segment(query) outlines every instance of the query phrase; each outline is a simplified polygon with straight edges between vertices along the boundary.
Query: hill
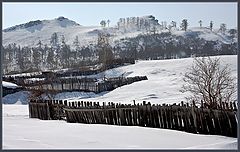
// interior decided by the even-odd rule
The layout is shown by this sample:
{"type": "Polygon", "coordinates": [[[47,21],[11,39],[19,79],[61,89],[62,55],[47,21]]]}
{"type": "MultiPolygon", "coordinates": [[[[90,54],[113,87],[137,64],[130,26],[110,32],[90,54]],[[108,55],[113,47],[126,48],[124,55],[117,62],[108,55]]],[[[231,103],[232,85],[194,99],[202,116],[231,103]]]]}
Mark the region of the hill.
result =
{"type": "Polygon", "coordinates": [[[160,24],[154,16],[149,15],[141,17],[120,18],[118,24],[112,27],[88,26],[83,26],[67,18],[61,17],[51,20],[43,20],[31,21],[27,23],[14,26],[7,29],[3,30],[3,73],[5,74],[51,70],[66,68],[77,68],[84,65],[94,65],[99,63],[104,55],[100,45],[100,33],[104,34],[106,46],[108,46],[108,56],[122,59],[126,58],[146,60],[184,58],[194,56],[237,55],[237,29],[231,29],[223,31],[218,29],[212,30],[206,27],[190,27],[185,31],[171,25],[160,24]]]}
{"type": "MultiPolygon", "coordinates": [[[[156,60],[147,61],[139,60],[136,64],[132,65],[124,66],[108,70],[97,75],[91,75],[88,77],[95,77],[99,79],[106,77],[117,77],[123,75],[127,77],[140,76],[147,76],[148,80],[137,82],[117,88],[113,91],[100,93],[100,94],[80,92],[68,92],[60,93],[55,96],[56,99],[79,100],[93,101],[102,102],[113,102],[130,103],[134,100],[140,103],[143,101],[154,103],[179,103],[185,100],[186,93],[184,94],[179,91],[183,83],[182,79],[188,67],[190,67],[193,61],[193,58],[186,58],[182,59],[156,60]]],[[[230,55],[228,56],[216,56],[212,58],[219,57],[221,60],[221,64],[229,64],[232,71],[232,76],[237,77],[237,55],[230,55]]],[[[18,99],[15,94],[5,96],[3,99],[3,103],[14,103],[18,101],[26,105],[26,92],[22,92],[22,96],[18,94],[18,99]]]]}
{"type": "MultiPolygon", "coordinates": [[[[31,21],[27,23],[14,26],[3,30],[3,46],[14,43],[21,46],[36,46],[40,39],[43,44],[47,44],[50,45],[50,38],[53,33],[57,33],[59,36],[64,35],[67,44],[72,45],[76,36],[80,37],[81,45],[87,45],[90,43],[95,43],[97,37],[98,31],[104,30],[109,33],[114,41],[119,40],[123,38],[130,37],[135,37],[140,34],[143,34],[149,32],[154,32],[153,30],[158,33],[164,32],[168,32],[167,27],[162,27],[155,18],[154,16],[150,15],[149,16],[135,17],[130,17],[129,19],[120,18],[118,24],[112,27],[90,26],[82,26],[74,21],[64,17],[59,17],[55,19],[51,20],[41,20],[31,21]],[[140,21],[142,21],[142,27],[140,27],[140,21]],[[148,21],[148,24],[144,23],[148,21]],[[129,20],[127,24],[127,19],[129,20]],[[152,28],[155,27],[155,29],[152,28]]],[[[228,32],[224,35],[220,33],[218,29],[215,29],[215,31],[212,31],[206,28],[200,28],[192,27],[187,31],[182,31],[176,28],[172,28],[171,31],[173,35],[177,35],[188,36],[190,35],[202,38],[208,41],[220,41],[224,43],[231,43],[231,39],[228,32]]]]}

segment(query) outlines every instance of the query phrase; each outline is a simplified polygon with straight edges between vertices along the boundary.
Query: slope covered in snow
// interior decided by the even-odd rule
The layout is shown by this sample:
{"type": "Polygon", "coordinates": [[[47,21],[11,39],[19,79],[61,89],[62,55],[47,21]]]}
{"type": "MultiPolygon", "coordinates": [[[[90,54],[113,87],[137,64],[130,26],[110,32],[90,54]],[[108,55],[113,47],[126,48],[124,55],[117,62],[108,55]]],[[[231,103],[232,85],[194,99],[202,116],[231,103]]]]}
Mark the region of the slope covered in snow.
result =
{"type": "MultiPolygon", "coordinates": [[[[179,92],[183,83],[182,79],[188,67],[192,66],[193,58],[186,58],[182,59],[159,60],[143,61],[138,61],[133,65],[124,66],[108,70],[99,74],[90,76],[91,77],[96,77],[100,79],[104,77],[117,77],[123,75],[127,77],[140,76],[147,76],[148,80],[141,81],[137,82],[117,88],[115,90],[108,92],[103,92],[99,94],[92,93],[76,92],[70,92],[60,93],[55,96],[56,99],[66,99],[70,101],[78,100],[82,100],[104,102],[112,102],[131,103],[134,99],[137,103],[140,102],[145,101],[153,103],[178,103],[185,100],[187,93],[183,93],[179,92]]],[[[232,71],[232,76],[237,77],[237,55],[229,55],[227,56],[216,56],[221,58],[221,64],[229,64],[232,71]]],[[[4,96],[3,101],[7,101],[4,96]]],[[[10,95],[9,94],[8,99],[10,95]]],[[[15,97],[12,98],[15,99],[15,97]]]]}
{"type": "MultiPolygon", "coordinates": [[[[158,60],[148,61],[139,61],[133,65],[125,66],[109,70],[103,73],[101,73],[107,77],[111,77],[120,76],[123,74],[130,77],[137,76],[142,76],[146,75],[148,78],[148,80],[137,82],[117,88],[111,92],[107,92],[101,96],[84,99],[90,101],[111,102],[115,102],[128,103],[133,101],[140,102],[145,101],[153,103],[178,103],[182,101],[185,101],[185,97],[188,93],[183,93],[179,92],[179,91],[184,83],[182,80],[183,76],[188,69],[187,68],[191,66],[194,58],[187,58],[185,59],[158,60]]],[[[221,64],[229,64],[232,71],[232,76],[237,77],[237,58],[236,54],[231,56],[220,56],[221,60],[221,64]]],[[[75,98],[70,98],[73,100],[75,98]]]]}
{"type": "Polygon", "coordinates": [[[197,27],[193,27],[191,28],[185,32],[186,31],[174,31],[172,32],[173,34],[182,36],[187,37],[191,36],[192,37],[197,37],[205,39],[207,41],[218,41],[226,44],[230,44],[232,42],[230,38],[229,39],[228,35],[225,35],[221,33],[216,29],[212,31],[208,28],[201,28],[197,27]]]}
{"type": "MultiPolygon", "coordinates": [[[[74,21],[68,19],[63,17],[61,17],[51,20],[46,20],[40,21],[40,20],[28,22],[28,23],[17,25],[3,30],[3,45],[5,46],[9,44],[15,43],[21,46],[36,46],[40,39],[42,43],[49,45],[51,36],[53,33],[57,33],[60,38],[63,34],[68,45],[73,45],[74,39],[78,36],[81,46],[85,46],[91,44],[95,44],[97,40],[97,36],[98,30],[104,30],[99,26],[82,26],[74,21]]],[[[185,36],[190,35],[195,35],[208,41],[219,41],[223,43],[230,43],[231,39],[226,35],[219,34],[218,30],[213,32],[206,28],[202,28],[190,27],[186,32],[184,31],[173,30],[171,31],[173,34],[185,36]]],[[[140,34],[146,34],[146,29],[136,30],[136,27],[132,27],[132,29],[130,25],[123,28],[109,27],[103,29],[110,33],[112,41],[116,41],[128,37],[135,37],[140,34]]],[[[164,32],[168,32],[168,30],[161,30],[158,22],[158,26],[156,30],[159,33],[164,32]]],[[[143,16],[139,18],[144,18],[143,16]]]]}
{"type": "Polygon", "coordinates": [[[89,32],[100,28],[100,27],[93,26],[93,27],[82,26],[77,23],[73,21],[63,17],[59,17],[59,18],[51,20],[44,20],[39,22],[41,23],[37,24],[33,24],[33,25],[29,27],[25,27],[20,25],[15,28],[12,28],[3,30],[3,44],[4,46],[12,43],[16,43],[17,45],[24,46],[36,46],[40,39],[43,45],[44,44],[50,44],[50,40],[51,36],[53,33],[57,33],[59,36],[64,35],[66,42],[67,43],[71,45],[76,36],[83,37],[85,38],[80,40],[82,44],[88,43],[92,43],[92,38],[93,40],[95,35],[89,34],[89,32]]]}
{"type": "Polygon", "coordinates": [[[30,96],[30,92],[26,91],[21,91],[11,94],[9,94],[3,97],[2,99],[2,103],[5,104],[28,104],[28,97],[30,96]]]}

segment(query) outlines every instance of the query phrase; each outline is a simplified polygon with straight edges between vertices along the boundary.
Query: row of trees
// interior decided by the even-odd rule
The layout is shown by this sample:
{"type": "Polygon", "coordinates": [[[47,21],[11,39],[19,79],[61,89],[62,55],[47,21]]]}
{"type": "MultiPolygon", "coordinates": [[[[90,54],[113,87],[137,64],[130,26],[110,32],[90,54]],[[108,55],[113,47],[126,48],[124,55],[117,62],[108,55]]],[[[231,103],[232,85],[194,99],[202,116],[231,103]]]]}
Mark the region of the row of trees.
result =
{"type": "Polygon", "coordinates": [[[113,49],[114,54],[119,56],[121,58],[129,57],[137,59],[165,59],[178,58],[189,57],[193,55],[196,56],[218,55],[229,54],[237,54],[237,43],[227,44],[222,43],[217,41],[207,41],[201,38],[195,37],[190,37],[192,36],[186,37],[173,35],[170,33],[159,33],[161,34],[144,35],[140,35],[136,37],[132,38],[128,38],[121,40],[117,41],[115,46],[113,49]]]}
{"type": "MultiPolygon", "coordinates": [[[[181,23],[180,28],[185,31],[186,31],[189,25],[188,21],[186,20],[188,19],[183,19],[181,23]]],[[[220,24],[220,26],[219,31],[224,34],[225,34],[225,33],[227,29],[226,25],[227,24],[224,23],[220,24]]],[[[213,21],[210,21],[209,26],[209,28],[212,32],[213,28],[213,21]]],[[[202,25],[203,21],[201,20],[198,21],[200,28],[204,27],[202,25]]],[[[175,28],[176,26],[176,22],[172,21],[174,23],[175,23],[175,28]]],[[[169,27],[174,27],[173,25],[169,27]]]]}
{"type": "Polygon", "coordinates": [[[23,72],[32,71],[36,71],[48,69],[73,68],[88,64],[92,64],[98,61],[98,53],[97,46],[89,45],[80,47],[80,43],[77,36],[75,39],[71,47],[67,44],[66,44],[64,36],[58,37],[57,33],[53,33],[50,40],[50,46],[42,44],[40,40],[36,47],[21,47],[14,44],[10,44],[3,48],[3,67],[4,73],[9,73],[10,71],[23,72]]]}
{"type": "Polygon", "coordinates": [[[120,30],[126,31],[131,30],[145,30],[149,31],[153,29],[154,28],[155,28],[161,24],[158,23],[158,19],[157,21],[154,16],[150,15],[149,16],[139,17],[134,17],[120,18],[118,22],[117,23],[117,28],[120,30]]]}
{"type": "MultiPolygon", "coordinates": [[[[127,38],[115,41],[113,47],[109,43],[109,34],[103,32],[99,32],[98,39],[96,44],[90,44],[86,46],[81,46],[78,37],[76,37],[72,45],[66,44],[65,38],[64,36],[60,36],[56,33],[53,33],[50,39],[50,45],[43,44],[40,40],[36,47],[21,47],[13,44],[3,47],[3,67],[4,73],[8,73],[12,71],[24,72],[25,71],[36,71],[48,69],[73,68],[85,65],[92,65],[100,62],[102,63],[109,64],[113,58],[123,58],[146,59],[164,59],[188,57],[192,55],[199,56],[229,54],[236,54],[237,50],[237,43],[226,44],[216,41],[207,41],[201,38],[188,36],[189,37],[178,36],[174,35],[169,32],[149,34],[150,35],[143,34],[133,38],[127,38]]],[[[236,33],[236,30],[230,30],[229,33],[236,33]]],[[[232,39],[236,37],[233,34],[232,39]]]]}
{"type": "MultiPolygon", "coordinates": [[[[177,29],[177,22],[172,20],[168,26],[166,21],[162,21],[161,23],[158,23],[158,21],[154,16],[150,15],[149,16],[141,17],[134,17],[120,18],[118,22],[117,23],[117,27],[120,31],[121,30],[127,31],[128,29],[133,30],[133,29],[140,30],[152,31],[152,32],[156,33],[157,28],[158,29],[162,30],[167,29],[170,31],[174,28],[175,29],[177,29]]],[[[189,23],[187,19],[183,19],[180,24],[180,29],[185,31],[188,29],[189,23]]],[[[220,26],[219,31],[225,34],[225,32],[227,28],[225,23],[221,23],[220,26]]],[[[107,24],[109,28],[110,21],[109,18],[106,22],[106,20],[102,20],[100,23],[100,24],[102,27],[106,27],[107,24]]],[[[208,28],[212,31],[213,29],[213,21],[210,21],[209,24],[208,28]]],[[[203,21],[201,20],[198,21],[200,28],[204,27],[203,26],[203,21]]]]}
{"type": "Polygon", "coordinates": [[[100,24],[102,27],[106,27],[107,24],[109,28],[110,21],[109,18],[106,22],[106,20],[101,20],[100,24]]]}
{"type": "Polygon", "coordinates": [[[39,71],[49,69],[75,68],[77,68],[81,66],[97,64],[98,63],[103,63],[104,66],[108,66],[113,61],[114,57],[112,50],[112,48],[109,43],[109,33],[99,32],[98,37],[97,44],[91,44],[87,46],[81,46],[78,37],[76,36],[73,42],[72,46],[66,44],[65,37],[63,36],[59,37],[56,32],[52,34],[50,40],[50,46],[42,44],[40,40],[36,47],[22,47],[18,46],[14,43],[7,46],[3,48],[3,69],[4,73],[8,73],[12,71],[19,72],[24,72],[39,71]]]}

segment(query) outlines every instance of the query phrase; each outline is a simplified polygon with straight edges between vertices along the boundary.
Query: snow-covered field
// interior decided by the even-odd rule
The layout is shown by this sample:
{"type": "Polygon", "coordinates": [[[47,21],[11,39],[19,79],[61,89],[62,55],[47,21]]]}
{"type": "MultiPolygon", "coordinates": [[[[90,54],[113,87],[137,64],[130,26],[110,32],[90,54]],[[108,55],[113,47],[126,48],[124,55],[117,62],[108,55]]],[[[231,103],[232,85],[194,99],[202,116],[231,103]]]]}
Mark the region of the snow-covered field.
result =
{"type": "Polygon", "coordinates": [[[203,135],[199,135],[178,131],[164,129],[148,128],[133,126],[118,126],[94,124],[67,123],[64,121],[57,121],[51,120],[51,121],[35,119],[28,119],[28,106],[24,105],[3,105],[3,149],[237,149],[237,138],[232,138],[221,136],[203,135]]]}
{"type": "MultiPolygon", "coordinates": [[[[3,149],[10,149],[14,148],[19,149],[37,148],[38,149],[60,149],[64,148],[85,149],[90,149],[94,148],[101,149],[161,149],[200,149],[204,148],[217,149],[237,149],[237,138],[232,138],[221,136],[203,135],[199,135],[176,131],[163,129],[149,128],[102,125],[72,124],[62,121],[46,121],[28,118],[28,109],[27,105],[9,105],[5,104],[3,107],[3,149]]],[[[147,101],[153,103],[177,103],[185,99],[185,94],[180,93],[179,90],[183,83],[182,78],[188,67],[190,67],[193,61],[192,57],[185,59],[164,60],[150,61],[139,61],[135,64],[121,67],[109,70],[103,73],[98,74],[97,77],[101,77],[104,75],[108,77],[124,75],[129,77],[146,75],[148,79],[118,88],[110,92],[104,92],[100,94],[77,92],[69,92],[58,94],[55,99],[81,100],[105,102],[112,102],[131,103],[133,99],[137,102],[147,101]]],[[[237,55],[230,56],[221,56],[221,60],[222,64],[228,64],[232,70],[232,75],[237,77],[237,55]]],[[[22,98],[16,99],[16,95],[12,94],[4,97],[2,102],[12,99],[18,100],[18,103],[26,99],[22,98]]]]}

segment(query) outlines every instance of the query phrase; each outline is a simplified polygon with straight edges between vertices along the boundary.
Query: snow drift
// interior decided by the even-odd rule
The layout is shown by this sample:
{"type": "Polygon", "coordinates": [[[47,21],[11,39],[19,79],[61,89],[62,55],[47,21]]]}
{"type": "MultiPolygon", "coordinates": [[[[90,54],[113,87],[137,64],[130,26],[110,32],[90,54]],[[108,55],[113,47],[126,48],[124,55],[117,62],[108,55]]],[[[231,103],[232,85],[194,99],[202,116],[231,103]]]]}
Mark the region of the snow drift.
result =
{"type": "Polygon", "coordinates": [[[67,123],[64,121],[29,119],[28,116],[28,106],[24,105],[3,105],[3,149],[103,149],[156,149],[228,149],[237,149],[237,138],[233,138],[213,135],[202,135],[194,134],[178,131],[163,129],[151,128],[132,126],[117,126],[109,125],[91,124],[67,123]]]}

